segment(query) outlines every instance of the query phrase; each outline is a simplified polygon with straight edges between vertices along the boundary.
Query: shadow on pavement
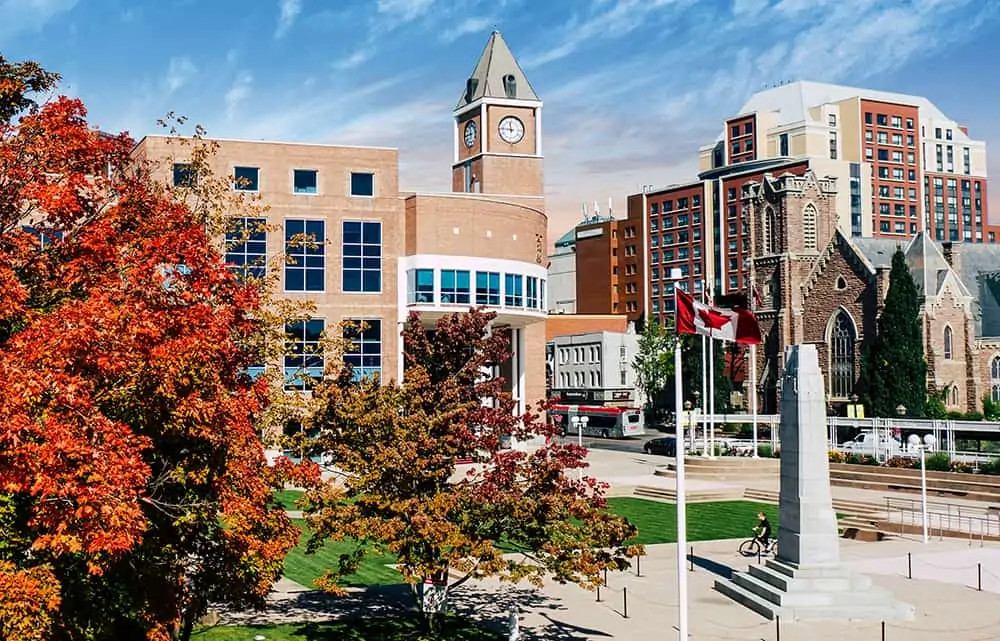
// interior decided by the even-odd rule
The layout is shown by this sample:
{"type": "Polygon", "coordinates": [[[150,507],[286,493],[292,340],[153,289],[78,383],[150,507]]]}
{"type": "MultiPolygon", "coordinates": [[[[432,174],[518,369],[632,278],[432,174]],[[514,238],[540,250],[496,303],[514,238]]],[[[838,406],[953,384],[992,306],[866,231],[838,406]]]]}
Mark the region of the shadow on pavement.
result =
{"type": "Polygon", "coordinates": [[[689,561],[698,567],[704,569],[725,579],[731,579],[734,572],[733,568],[727,565],[706,558],[693,555],[688,555],[689,561]]]}

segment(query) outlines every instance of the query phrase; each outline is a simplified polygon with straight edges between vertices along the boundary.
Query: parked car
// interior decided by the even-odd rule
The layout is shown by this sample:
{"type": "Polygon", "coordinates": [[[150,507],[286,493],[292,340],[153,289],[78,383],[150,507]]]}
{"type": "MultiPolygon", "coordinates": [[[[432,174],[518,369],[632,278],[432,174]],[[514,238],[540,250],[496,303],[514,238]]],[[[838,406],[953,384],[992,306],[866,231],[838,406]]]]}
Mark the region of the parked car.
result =
{"type": "Polygon", "coordinates": [[[643,445],[643,449],[646,454],[652,454],[670,456],[675,456],[677,448],[676,438],[672,436],[654,438],[648,441],[643,445]]]}

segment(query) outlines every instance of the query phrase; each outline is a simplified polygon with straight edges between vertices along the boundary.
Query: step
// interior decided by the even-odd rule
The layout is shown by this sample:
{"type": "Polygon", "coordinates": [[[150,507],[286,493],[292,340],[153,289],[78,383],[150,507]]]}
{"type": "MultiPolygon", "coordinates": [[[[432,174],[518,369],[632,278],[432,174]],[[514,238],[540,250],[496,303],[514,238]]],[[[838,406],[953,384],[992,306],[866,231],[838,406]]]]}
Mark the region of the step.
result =
{"type": "MultiPolygon", "coordinates": [[[[876,504],[847,500],[833,499],[832,504],[834,509],[839,513],[864,515],[871,514],[879,514],[885,512],[884,507],[876,504]]],[[[744,491],[744,498],[775,504],[779,502],[780,497],[779,492],[749,488],[744,491]]]]}
{"type": "Polygon", "coordinates": [[[714,589],[722,594],[739,603],[769,620],[773,620],[777,616],[781,616],[783,613],[780,607],[750,591],[743,588],[729,580],[720,579],[714,582],[714,589]]]}
{"type": "Polygon", "coordinates": [[[749,574],[756,579],[770,585],[774,588],[783,591],[804,589],[825,591],[829,592],[846,591],[857,589],[867,589],[871,584],[870,580],[865,581],[864,577],[842,574],[838,576],[799,578],[793,578],[782,572],[765,565],[750,565],[749,574]]]}

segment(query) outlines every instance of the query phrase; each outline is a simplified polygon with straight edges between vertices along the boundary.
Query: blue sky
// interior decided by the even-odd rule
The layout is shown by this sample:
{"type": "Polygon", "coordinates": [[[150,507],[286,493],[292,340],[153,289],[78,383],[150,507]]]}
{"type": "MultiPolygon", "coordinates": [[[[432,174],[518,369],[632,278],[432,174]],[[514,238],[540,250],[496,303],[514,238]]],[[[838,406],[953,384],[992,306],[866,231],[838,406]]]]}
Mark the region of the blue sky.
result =
{"type": "MultiPolygon", "coordinates": [[[[990,174],[1000,176],[1000,76],[991,60],[1000,59],[1000,3],[990,0],[364,0],[0,0],[0,51],[9,59],[33,59],[64,75],[63,91],[83,98],[95,123],[107,130],[129,130],[135,137],[157,132],[155,120],[171,110],[205,126],[211,136],[394,146],[400,148],[402,189],[434,191],[450,189],[451,111],[493,27],[499,28],[543,101],[550,235],[558,235],[580,216],[581,202],[599,201],[603,212],[610,196],[622,216],[625,197],[646,182],[659,185],[692,179],[697,166],[697,147],[711,140],[754,91],[780,80],[808,79],[925,95],[991,147],[990,174]]],[[[991,220],[1000,222],[1000,186],[991,185],[991,220]]]]}

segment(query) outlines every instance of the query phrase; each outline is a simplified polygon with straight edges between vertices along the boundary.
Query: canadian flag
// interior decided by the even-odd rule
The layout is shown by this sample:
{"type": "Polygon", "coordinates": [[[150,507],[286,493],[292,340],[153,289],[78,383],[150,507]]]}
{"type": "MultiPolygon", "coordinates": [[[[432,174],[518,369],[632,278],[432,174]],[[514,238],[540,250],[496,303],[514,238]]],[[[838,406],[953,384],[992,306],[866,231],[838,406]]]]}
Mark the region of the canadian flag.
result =
{"type": "Polygon", "coordinates": [[[696,301],[688,294],[679,288],[675,288],[677,329],[678,333],[697,334],[728,341],[732,341],[742,344],[758,344],[762,343],[760,328],[754,315],[748,310],[737,308],[732,309],[714,308],[696,301]]]}

